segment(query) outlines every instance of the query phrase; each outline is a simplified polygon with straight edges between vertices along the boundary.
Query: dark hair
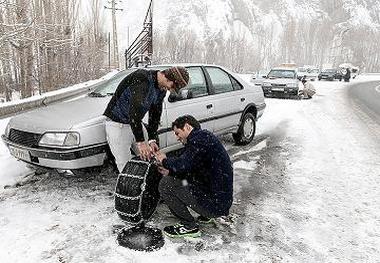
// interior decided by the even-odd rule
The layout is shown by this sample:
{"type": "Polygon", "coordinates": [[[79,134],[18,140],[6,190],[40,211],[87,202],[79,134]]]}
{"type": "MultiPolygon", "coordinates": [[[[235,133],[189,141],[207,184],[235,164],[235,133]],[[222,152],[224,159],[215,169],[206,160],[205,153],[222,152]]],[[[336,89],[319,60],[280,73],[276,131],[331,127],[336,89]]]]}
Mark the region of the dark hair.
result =
{"type": "Polygon", "coordinates": [[[172,128],[173,130],[175,126],[178,129],[183,129],[186,123],[190,125],[191,126],[196,129],[200,129],[201,127],[200,123],[192,116],[190,115],[184,115],[179,117],[173,122],[172,123],[172,128]]]}
{"type": "Polygon", "coordinates": [[[171,67],[162,71],[166,78],[174,82],[176,92],[177,91],[189,84],[189,74],[186,68],[179,66],[175,66],[171,67]]]}

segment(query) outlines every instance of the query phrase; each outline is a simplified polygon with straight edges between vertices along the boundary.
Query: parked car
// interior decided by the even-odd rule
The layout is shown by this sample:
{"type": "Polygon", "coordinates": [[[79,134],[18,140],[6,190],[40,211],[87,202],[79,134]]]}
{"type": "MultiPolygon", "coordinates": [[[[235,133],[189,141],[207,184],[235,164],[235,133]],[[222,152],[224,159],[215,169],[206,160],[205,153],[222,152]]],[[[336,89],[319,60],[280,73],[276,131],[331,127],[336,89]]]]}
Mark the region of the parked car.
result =
{"type": "Polygon", "coordinates": [[[318,76],[318,80],[324,79],[329,80],[331,81],[335,79],[339,79],[339,81],[341,81],[343,77],[342,72],[340,70],[331,68],[329,69],[323,69],[319,75],[318,76]]]}
{"type": "Polygon", "coordinates": [[[299,67],[298,70],[298,76],[303,77],[307,77],[304,79],[314,81],[317,79],[320,72],[319,68],[311,66],[305,66],[303,67],[299,67]]]}
{"type": "Polygon", "coordinates": [[[266,78],[263,82],[262,87],[265,97],[285,97],[289,98],[291,97],[296,98],[300,98],[300,92],[303,88],[302,82],[298,79],[297,68],[279,67],[281,68],[275,68],[271,69],[266,78]]]}
{"type": "Polygon", "coordinates": [[[266,78],[267,75],[269,71],[267,70],[261,70],[259,71],[258,71],[252,74],[251,82],[255,84],[253,85],[259,86],[261,87],[263,82],[266,78]]]}
{"type": "MultiPolygon", "coordinates": [[[[12,117],[9,122],[2,138],[13,156],[29,164],[50,168],[73,170],[103,165],[108,159],[112,157],[106,140],[105,125],[106,117],[102,115],[112,95],[123,78],[136,69],[128,69],[117,74],[107,82],[99,85],[94,91],[83,97],[37,109],[12,117]]],[[[262,116],[265,106],[262,89],[246,82],[237,75],[226,69],[215,65],[186,64],[190,77],[190,83],[176,96],[168,92],[164,101],[161,123],[158,131],[161,149],[167,152],[178,149],[182,146],[176,139],[171,130],[171,123],[179,116],[186,114],[191,114],[199,120],[203,127],[217,134],[232,133],[234,139],[237,144],[247,144],[252,141],[255,134],[257,119],[262,116]]],[[[148,68],[163,70],[171,65],[148,67],[148,68]]]]}

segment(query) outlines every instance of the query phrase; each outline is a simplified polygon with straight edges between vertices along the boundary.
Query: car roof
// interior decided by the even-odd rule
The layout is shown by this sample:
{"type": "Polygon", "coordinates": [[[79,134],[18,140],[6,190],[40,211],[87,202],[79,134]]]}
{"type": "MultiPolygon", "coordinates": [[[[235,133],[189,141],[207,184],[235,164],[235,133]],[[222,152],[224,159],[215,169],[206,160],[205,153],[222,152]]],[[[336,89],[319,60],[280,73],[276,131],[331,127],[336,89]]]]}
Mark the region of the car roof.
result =
{"type": "Polygon", "coordinates": [[[272,70],[283,70],[292,71],[296,71],[297,69],[296,68],[286,67],[276,67],[271,69],[272,70]]]}
{"type": "Polygon", "coordinates": [[[194,66],[193,67],[197,66],[198,67],[202,66],[207,67],[216,67],[220,68],[229,73],[235,75],[237,72],[232,71],[232,70],[220,65],[212,64],[193,63],[177,63],[175,64],[164,64],[150,65],[145,68],[166,68],[175,66],[190,67],[194,66]]]}
{"type": "Polygon", "coordinates": [[[151,65],[147,66],[147,68],[162,67],[166,67],[181,66],[185,67],[194,66],[210,66],[219,67],[223,68],[223,66],[212,64],[195,63],[175,63],[171,64],[163,64],[151,65]]]}

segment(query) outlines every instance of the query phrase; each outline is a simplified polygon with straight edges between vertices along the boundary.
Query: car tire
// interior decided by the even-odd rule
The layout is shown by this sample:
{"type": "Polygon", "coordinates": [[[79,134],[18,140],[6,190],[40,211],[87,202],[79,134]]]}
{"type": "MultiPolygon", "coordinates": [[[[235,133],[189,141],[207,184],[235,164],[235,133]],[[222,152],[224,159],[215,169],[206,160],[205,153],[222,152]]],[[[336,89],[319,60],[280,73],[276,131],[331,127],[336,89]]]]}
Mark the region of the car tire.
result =
{"type": "Polygon", "coordinates": [[[241,123],[237,132],[232,134],[234,140],[237,145],[246,145],[250,143],[253,139],[255,134],[256,128],[256,120],[253,114],[248,112],[243,116],[241,123]]]}

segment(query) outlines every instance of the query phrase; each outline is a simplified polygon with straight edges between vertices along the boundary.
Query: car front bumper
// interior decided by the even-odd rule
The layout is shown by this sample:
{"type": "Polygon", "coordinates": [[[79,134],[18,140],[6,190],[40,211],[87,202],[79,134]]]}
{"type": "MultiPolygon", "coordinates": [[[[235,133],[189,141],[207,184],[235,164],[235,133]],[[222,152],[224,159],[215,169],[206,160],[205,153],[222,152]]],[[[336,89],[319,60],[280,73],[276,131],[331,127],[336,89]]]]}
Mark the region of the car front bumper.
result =
{"type": "Polygon", "coordinates": [[[322,75],[317,78],[321,79],[334,80],[334,76],[326,75],[322,75]]]}
{"type": "Polygon", "coordinates": [[[1,138],[9,150],[11,155],[24,162],[48,168],[67,169],[77,169],[102,165],[106,157],[106,153],[109,145],[106,142],[88,146],[73,149],[43,148],[32,148],[17,144],[11,141],[3,134],[1,138]]]}
{"type": "Polygon", "coordinates": [[[265,97],[291,97],[298,96],[299,94],[299,90],[297,89],[293,89],[291,90],[286,88],[280,89],[264,89],[263,87],[263,90],[265,97]]]}

